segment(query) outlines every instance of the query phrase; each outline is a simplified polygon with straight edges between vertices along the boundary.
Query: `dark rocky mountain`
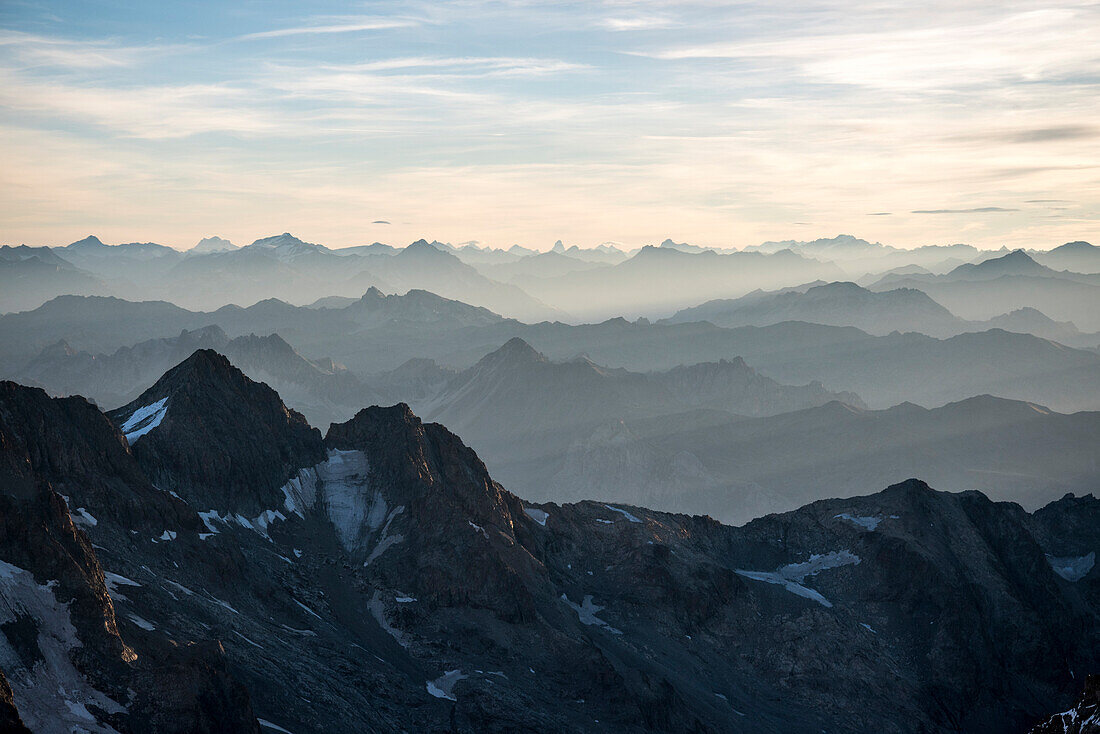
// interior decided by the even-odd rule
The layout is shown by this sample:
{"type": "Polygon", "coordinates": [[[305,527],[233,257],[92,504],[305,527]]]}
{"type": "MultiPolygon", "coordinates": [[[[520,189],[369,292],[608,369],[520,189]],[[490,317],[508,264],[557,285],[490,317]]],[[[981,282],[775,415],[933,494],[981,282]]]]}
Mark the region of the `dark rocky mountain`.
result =
{"type": "Polygon", "coordinates": [[[85,531],[97,529],[96,538],[123,553],[135,543],[131,534],[150,536],[168,526],[194,534],[200,519],[183,503],[149,484],[117,431],[95,407],[78,398],[54,400],[37,390],[0,382],[0,632],[0,665],[5,680],[0,716],[8,731],[19,731],[16,716],[32,732],[259,732],[247,690],[228,671],[229,662],[220,644],[209,638],[185,640],[156,631],[138,616],[118,614],[110,593],[120,577],[103,571],[95,547],[85,531]]]}
{"type": "Polygon", "coordinates": [[[1083,693],[1081,699],[1073,708],[1052,717],[1047,721],[1031,729],[1028,734],[1100,734],[1100,675],[1089,675],[1086,679],[1083,693]]]}
{"type": "Polygon", "coordinates": [[[303,467],[317,463],[323,454],[320,433],[306,422],[302,415],[285,407],[277,393],[265,384],[251,381],[223,356],[211,350],[199,350],[172,369],[134,401],[108,414],[125,436],[133,452],[153,482],[163,490],[174,492],[194,507],[253,518],[283,500],[281,488],[303,467]]]}
{"type": "Polygon", "coordinates": [[[804,291],[790,290],[774,293],[754,293],[735,300],[721,299],[679,311],[669,319],[670,323],[705,321],[724,327],[763,326],[789,321],[799,321],[840,326],[853,326],[871,334],[884,335],[894,331],[907,332],[914,331],[933,336],[954,335],[963,330],[965,323],[921,291],[912,289],[899,289],[877,292],[871,291],[849,282],[837,282],[812,287],[804,291]]]}
{"type": "MultiPolygon", "coordinates": [[[[94,407],[79,399],[49,399],[42,392],[5,383],[0,410],[0,461],[15,481],[0,482],[0,499],[10,505],[47,483],[60,489],[47,503],[82,551],[28,553],[25,538],[52,526],[5,510],[0,539],[0,600],[17,599],[27,621],[3,627],[1,666],[13,689],[12,703],[25,722],[37,711],[66,731],[70,722],[129,731],[258,731],[327,732],[402,731],[965,732],[1021,731],[1074,704],[1084,675],[1100,666],[1095,592],[1100,572],[1081,559],[1100,544],[1094,497],[1066,499],[1035,515],[976,493],[943,494],[914,479],[869,496],[823,501],[734,528],[710,520],[594,501],[562,506],[525,503],[493,481],[476,455],[443,426],[422,423],[404,406],[368,409],[328,431],[322,456],[311,456],[277,497],[267,525],[196,514],[189,504],[148,484],[148,472],[193,476],[194,466],[164,464],[139,448],[169,426],[168,419],[134,442],[135,453],[94,407]],[[53,648],[55,611],[65,603],[82,647],[53,648]],[[21,676],[75,668],[64,700],[21,676]],[[146,513],[120,514],[121,503],[96,487],[125,490],[146,513]],[[36,640],[54,667],[19,662],[36,640]],[[225,658],[198,656],[203,643],[186,640],[219,640],[225,658]],[[1044,543],[1067,526],[1077,529],[1058,549],[1044,543]],[[128,648],[138,656],[120,667],[104,661],[128,648]]],[[[250,392],[231,371],[188,372],[204,389],[184,384],[184,373],[164,378],[185,395],[208,390],[220,379],[227,405],[212,413],[178,412],[175,417],[215,436],[247,433],[250,392]]],[[[279,432],[254,431],[253,444],[281,443],[279,432]]],[[[240,503],[227,484],[223,501],[240,503]]]]}

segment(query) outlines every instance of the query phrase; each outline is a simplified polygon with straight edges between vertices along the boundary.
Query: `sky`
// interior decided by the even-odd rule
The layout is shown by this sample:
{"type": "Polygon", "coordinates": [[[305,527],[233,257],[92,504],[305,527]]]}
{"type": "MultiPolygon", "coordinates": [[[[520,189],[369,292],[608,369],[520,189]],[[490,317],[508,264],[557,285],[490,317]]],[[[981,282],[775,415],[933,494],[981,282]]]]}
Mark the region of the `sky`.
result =
{"type": "Polygon", "coordinates": [[[587,247],[610,241],[633,247],[670,238],[706,246],[741,247],[767,240],[806,240],[846,233],[900,247],[965,242],[978,246],[1050,248],[1069,240],[1100,241],[1100,2],[993,2],[639,1],[537,2],[522,0],[434,2],[111,2],[2,0],[0,18],[0,244],[63,245],[93,232],[106,242],[153,241],[185,249],[213,234],[241,243],[284,231],[331,247],[428,239],[548,249],[557,239],[587,247]]]}

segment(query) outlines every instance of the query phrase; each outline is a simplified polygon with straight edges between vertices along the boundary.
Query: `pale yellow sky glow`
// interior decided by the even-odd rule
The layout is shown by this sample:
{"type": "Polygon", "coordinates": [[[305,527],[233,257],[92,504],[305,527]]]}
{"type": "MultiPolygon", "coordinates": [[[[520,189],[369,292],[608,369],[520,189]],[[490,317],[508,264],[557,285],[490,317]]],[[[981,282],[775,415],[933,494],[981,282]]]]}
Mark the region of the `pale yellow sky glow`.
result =
{"type": "Polygon", "coordinates": [[[401,245],[420,237],[548,249],[556,239],[587,247],[611,240],[632,247],[669,238],[701,245],[742,247],[771,239],[812,239],[844,232],[898,246],[966,242],[981,247],[1052,247],[1073,239],[1100,240],[1100,6],[1094,3],[956,3],[916,8],[903,3],[792,3],[780,11],[767,4],[621,2],[569,4],[470,2],[444,4],[370,3],[368,7],[326,3],[290,14],[231,13],[212,3],[204,22],[172,17],[169,10],[108,14],[68,4],[32,3],[4,9],[0,22],[0,243],[64,244],[93,232],[106,242],[153,241],[186,249],[203,236],[220,235],[240,244],[283,230],[335,248],[378,241],[401,245]]]}

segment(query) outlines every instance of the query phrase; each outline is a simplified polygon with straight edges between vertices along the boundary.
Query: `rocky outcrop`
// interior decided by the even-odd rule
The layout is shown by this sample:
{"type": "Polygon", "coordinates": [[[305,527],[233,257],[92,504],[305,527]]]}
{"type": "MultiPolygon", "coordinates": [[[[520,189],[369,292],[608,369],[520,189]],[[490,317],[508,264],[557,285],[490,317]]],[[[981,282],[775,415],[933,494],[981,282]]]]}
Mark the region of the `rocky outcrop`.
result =
{"type": "Polygon", "coordinates": [[[227,662],[217,646],[181,643],[149,629],[126,640],[94,544],[72,518],[92,527],[112,525],[116,532],[103,534],[122,546],[121,527],[137,534],[157,521],[174,522],[181,528],[198,520],[184,505],[148,485],[116,429],[93,407],[81,399],[50,400],[41,391],[0,382],[0,632],[0,657],[6,682],[0,690],[0,720],[13,728],[20,718],[32,731],[219,732],[258,731],[247,691],[225,671],[227,662]],[[54,486],[83,490],[81,499],[99,515],[98,519],[84,505],[73,511],[54,486]],[[113,497],[98,505],[104,492],[117,492],[117,506],[112,513],[113,497]]]}
{"type": "Polygon", "coordinates": [[[171,370],[133,402],[108,414],[126,436],[139,463],[158,488],[172,491],[197,508],[255,516],[262,511],[284,504],[280,488],[302,467],[311,466],[323,458],[321,435],[297,412],[287,408],[274,390],[262,383],[253,382],[218,353],[208,350],[199,350],[171,370]]]}
{"type": "Polygon", "coordinates": [[[1081,700],[1072,709],[1056,715],[1031,729],[1029,734],[1100,734],[1100,675],[1091,675],[1087,678],[1081,700]]]}
{"type": "MultiPolygon", "coordinates": [[[[1067,498],[1035,514],[974,492],[944,493],[912,479],[872,495],[820,501],[735,528],[710,519],[594,500],[562,505],[526,503],[494,481],[475,452],[442,425],[421,422],[406,405],[366,409],[330,430],[314,451],[281,453],[299,429],[245,415],[240,395],[267,400],[270,394],[206,354],[207,367],[169,372],[149,405],[167,397],[167,411],[150,430],[128,444],[93,407],[12,386],[0,408],[3,468],[0,559],[15,569],[0,577],[4,599],[21,599],[0,623],[6,643],[0,662],[24,721],[44,710],[66,723],[69,699],[120,731],[140,720],[159,730],[254,730],[248,701],[265,727],[289,731],[594,732],[1019,731],[1073,704],[1082,675],[1100,668],[1100,631],[1095,594],[1100,572],[1088,557],[1100,544],[1094,497],[1067,498]],[[209,450],[197,440],[244,431],[259,455],[283,457],[290,473],[273,495],[227,480],[218,496],[225,503],[271,502],[260,517],[192,509],[215,495],[157,491],[145,478],[142,444],[159,435],[197,442],[175,455],[178,477],[200,477],[209,450]],[[67,640],[65,621],[82,645],[69,651],[86,684],[67,686],[78,697],[32,699],[21,676],[36,663],[34,640],[67,640]],[[181,522],[156,535],[97,505],[76,505],[76,477],[87,477],[178,513],[181,522]],[[53,441],[83,432],[96,434],[59,455],[53,441]],[[72,509],[44,481],[74,488],[72,509]],[[173,400],[182,394],[191,402],[174,414],[173,400]]],[[[241,445],[227,442],[216,449],[234,458],[241,445]]]]}

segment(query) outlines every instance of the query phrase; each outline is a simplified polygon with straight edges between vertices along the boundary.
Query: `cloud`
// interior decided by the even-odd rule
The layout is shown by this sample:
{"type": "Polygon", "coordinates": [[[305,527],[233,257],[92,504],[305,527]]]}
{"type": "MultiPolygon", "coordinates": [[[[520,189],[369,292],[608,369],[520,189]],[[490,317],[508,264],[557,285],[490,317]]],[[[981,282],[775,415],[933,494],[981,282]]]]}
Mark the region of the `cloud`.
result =
{"type": "MultiPolygon", "coordinates": [[[[635,53],[665,60],[737,60],[771,68],[775,71],[822,82],[905,92],[942,93],[1009,82],[1030,83],[1093,78],[1098,57],[1093,38],[1096,19],[1095,8],[1052,8],[1004,14],[987,19],[960,12],[961,19],[949,13],[918,12],[908,26],[853,32],[835,29],[831,32],[787,32],[781,37],[669,47],[655,51],[643,50],[635,53]]],[[[873,21],[873,17],[852,13],[848,25],[873,21]]]]}
{"type": "Polygon", "coordinates": [[[601,19],[598,24],[605,29],[619,32],[653,30],[667,28],[673,25],[673,21],[664,15],[638,15],[626,17],[610,17],[601,19]]]}
{"type": "Polygon", "coordinates": [[[374,224],[385,225],[389,225],[392,223],[386,220],[376,220],[371,223],[374,224]]]}
{"type": "Polygon", "coordinates": [[[873,213],[868,213],[867,216],[888,216],[892,214],[892,212],[871,212],[873,213]]]}
{"type": "Polygon", "coordinates": [[[960,214],[977,213],[1000,212],[1012,212],[1019,211],[1019,209],[991,206],[987,207],[983,207],[964,209],[945,209],[923,210],[914,210],[910,213],[917,214],[960,214]]]}
{"type": "Polygon", "coordinates": [[[326,25],[310,25],[277,29],[246,34],[237,37],[237,40],[253,40],[305,35],[348,33],[375,30],[383,30],[412,27],[419,24],[417,20],[409,19],[366,16],[358,18],[348,18],[339,23],[326,25]]]}
{"type": "Polygon", "coordinates": [[[46,36],[11,30],[0,29],[0,51],[16,66],[22,68],[50,68],[82,71],[126,67],[156,55],[189,49],[189,46],[173,45],[149,46],[122,46],[105,41],[86,42],[46,36]]]}
{"type": "Polygon", "coordinates": [[[1006,135],[1006,139],[1012,142],[1025,143],[1089,139],[1100,136],[1100,128],[1088,125],[1078,125],[1074,124],[1030,129],[1013,132],[1006,135]]]}

